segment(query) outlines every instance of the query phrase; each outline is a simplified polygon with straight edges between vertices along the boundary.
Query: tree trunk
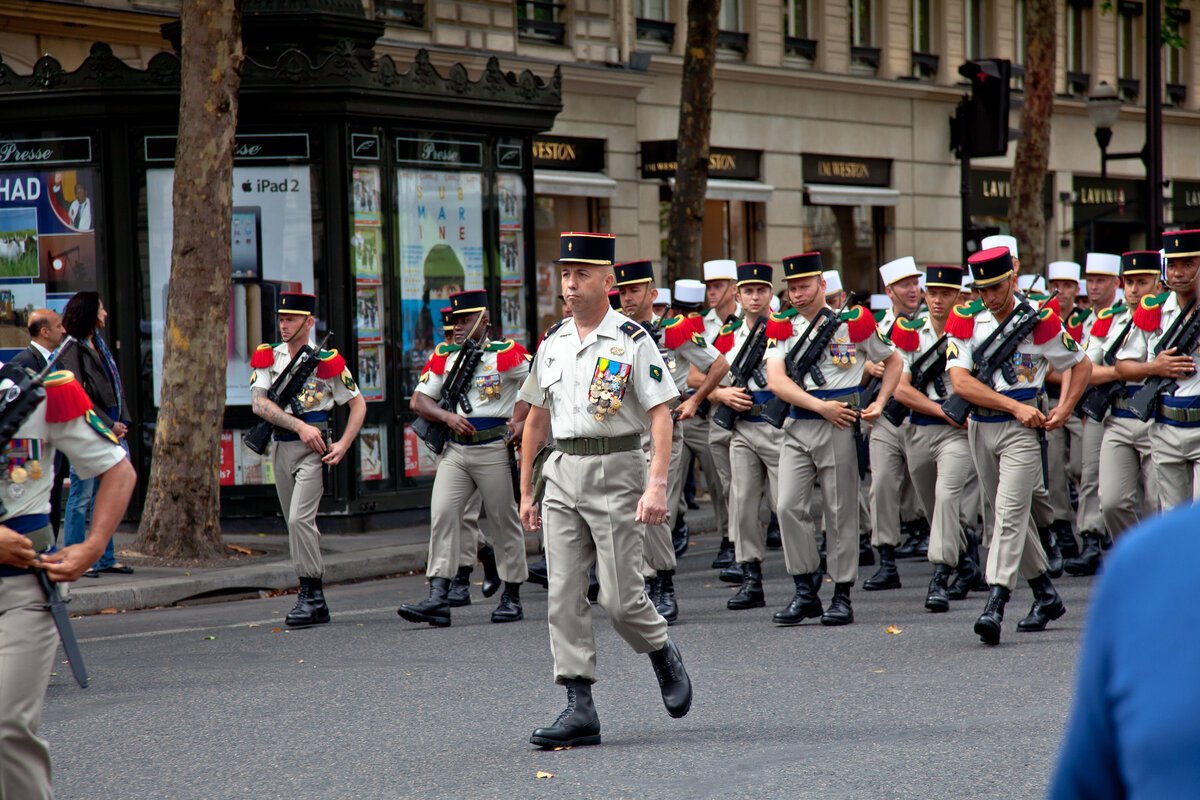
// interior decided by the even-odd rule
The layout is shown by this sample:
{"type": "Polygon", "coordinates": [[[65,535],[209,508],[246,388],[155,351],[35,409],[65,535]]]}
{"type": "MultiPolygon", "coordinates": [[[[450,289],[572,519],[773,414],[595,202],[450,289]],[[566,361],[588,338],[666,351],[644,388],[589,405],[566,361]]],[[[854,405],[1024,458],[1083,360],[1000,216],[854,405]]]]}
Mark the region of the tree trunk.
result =
{"type": "Polygon", "coordinates": [[[1044,181],[1046,176],[1050,146],[1055,66],[1056,8],[1053,0],[1026,0],[1024,26],[1026,38],[1024,93],[1021,121],[1022,139],[1018,141],[1011,181],[1009,220],[1011,234],[1017,239],[1023,273],[1041,272],[1046,263],[1045,242],[1044,181]]]}
{"type": "Polygon", "coordinates": [[[147,498],[135,547],[141,552],[163,557],[202,558],[225,554],[220,528],[219,449],[225,400],[227,331],[231,285],[231,229],[233,157],[242,53],[240,16],[234,0],[188,0],[181,4],[182,64],[179,123],[174,180],[172,263],[167,304],[162,384],[147,498]]]}
{"type": "Polygon", "coordinates": [[[687,38],[683,65],[679,119],[677,164],[674,189],[669,212],[666,281],[670,284],[682,277],[700,277],[703,218],[708,176],[715,56],[720,0],[687,0],[687,38]]]}

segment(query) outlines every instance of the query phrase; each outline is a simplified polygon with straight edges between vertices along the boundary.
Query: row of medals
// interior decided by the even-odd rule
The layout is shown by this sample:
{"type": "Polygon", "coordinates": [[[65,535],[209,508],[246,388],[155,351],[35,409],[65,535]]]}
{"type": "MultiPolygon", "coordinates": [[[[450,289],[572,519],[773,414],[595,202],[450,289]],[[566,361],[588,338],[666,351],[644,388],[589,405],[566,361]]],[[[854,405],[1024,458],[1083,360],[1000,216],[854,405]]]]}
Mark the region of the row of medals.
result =
{"type": "Polygon", "coordinates": [[[25,491],[24,483],[29,479],[40,480],[43,476],[39,461],[35,460],[26,461],[27,466],[15,465],[10,467],[8,477],[11,482],[9,493],[14,499],[22,496],[25,491]]]}
{"type": "Polygon", "coordinates": [[[492,399],[499,399],[501,392],[500,386],[489,384],[479,389],[478,401],[485,402],[492,399]]]}
{"type": "MultiPolygon", "coordinates": [[[[857,361],[856,356],[851,352],[840,351],[839,349],[831,348],[831,361],[837,367],[843,369],[847,369],[857,361]]],[[[838,340],[835,345],[849,344],[848,341],[838,340]]]]}
{"type": "Polygon", "coordinates": [[[619,390],[614,383],[600,378],[594,378],[589,389],[589,404],[586,409],[596,421],[602,421],[606,415],[611,416],[615,415],[622,405],[618,396],[619,390]]]}

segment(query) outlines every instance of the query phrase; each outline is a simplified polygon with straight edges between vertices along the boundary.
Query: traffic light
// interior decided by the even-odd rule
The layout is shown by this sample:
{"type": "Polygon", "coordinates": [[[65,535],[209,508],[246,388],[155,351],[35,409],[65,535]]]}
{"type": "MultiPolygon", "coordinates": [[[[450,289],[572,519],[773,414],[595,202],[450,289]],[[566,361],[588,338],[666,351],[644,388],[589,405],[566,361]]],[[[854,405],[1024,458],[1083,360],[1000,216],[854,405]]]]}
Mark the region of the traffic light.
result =
{"type": "Polygon", "coordinates": [[[970,157],[1001,156],[1005,154],[1010,139],[1019,139],[1019,131],[1009,128],[1009,111],[1021,109],[1022,100],[1012,98],[1010,82],[1013,77],[1022,77],[1024,69],[1004,59],[982,59],[968,62],[959,67],[959,74],[971,82],[971,95],[961,112],[965,115],[966,134],[970,157]]]}

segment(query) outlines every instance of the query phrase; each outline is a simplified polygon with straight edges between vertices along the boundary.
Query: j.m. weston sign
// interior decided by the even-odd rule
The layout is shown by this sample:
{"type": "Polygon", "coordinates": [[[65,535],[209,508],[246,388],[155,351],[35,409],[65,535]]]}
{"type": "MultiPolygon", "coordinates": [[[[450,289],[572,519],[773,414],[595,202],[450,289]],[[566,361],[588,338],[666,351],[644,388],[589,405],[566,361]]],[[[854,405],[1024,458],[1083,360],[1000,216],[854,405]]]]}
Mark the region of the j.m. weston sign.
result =
{"type": "Polygon", "coordinates": [[[533,139],[533,156],[535,168],[595,172],[604,170],[605,147],[606,140],[598,138],[590,138],[547,136],[538,136],[533,139]]]}
{"type": "Polygon", "coordinates": [[[92,158],[91,137],[64,137],[60,138],[0,140],[0,166],[23,166],[48,165],[91,162],[92,158]]]}
{"type": "MultiPolygon", "coordinates": [[[[709,168],[709,177],[716,178],[747,180],[758,180],[760,176],[761,151],[719,147],[710,147],[709,168]]],[[[643,179],[673,178],[677,168],[678,144],[676,140],[641,142],[641,174],[643,179]]]]}
{"type": "Polygon", "coordinates": [[[802,157],[803,161],[802,175],[805,183],[886,187],[891,186],[891,173],[892,161],[888,159],[847,157],[805,153],[802,157]]]}

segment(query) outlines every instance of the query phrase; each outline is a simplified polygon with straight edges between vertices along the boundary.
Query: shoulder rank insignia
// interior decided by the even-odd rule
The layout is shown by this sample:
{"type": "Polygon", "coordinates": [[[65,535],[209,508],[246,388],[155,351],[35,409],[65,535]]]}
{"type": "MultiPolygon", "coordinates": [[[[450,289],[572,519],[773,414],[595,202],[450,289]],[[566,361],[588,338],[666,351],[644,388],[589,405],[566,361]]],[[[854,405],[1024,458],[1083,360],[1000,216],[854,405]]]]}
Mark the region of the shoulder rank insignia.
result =
{"type": "Polygon", "coordinates": [[[447,360],[449,355],[461,349],[460,346],[443,342],[436,347],[426,366],[427,371],[439,376],[444,374],[447,360]]]}
{"type": "Polygon", "coordinates": [[[664,319],[662,326],[663,338],[663,345],[668,349],[674,350],[690,340],[694,330],[691,322],[683,315],[664,319]]]}
{"type": "Polygon", "coordinates": [[[275,358],[274,349],[277,345],[264,343],[259,345],[254,352],[251,357],[250,363],[253,368],[258,369],[270,368],[274,363],[275,358]]]}
{"type": "Polygon", "coordinates": [[[82,416],[92,408],[92,403],[81,384],[77,381],[73,373],[66,370],[60,370],[52,373],[46,378],[43,385],[46,392],[46,421],[52,423],[66,422],[82,416]]]}
{"type": "Polygon", "coordinates": [[[346,368],[346,364],[344,359],[335,348],[332,350],[324,350],[319,353],[319,360],[316,372],[318,378],[323,380],[336,377],[342,373],[346,368]]]}
{"type": "Polygon", "coordinates": [[[650,377],[656,381],[661,381],[663,374],[663,370],[656,365],[649,365],[649,371],[650,377]]]}
{"type": "Polygon", "coordinates": [[[119,440],[112,431],[90,407],[85,413],[85,419],[89,426],[100,436],[113,444],[119,444],[119,440]]]}
{"type": "Polygon", "coordinates": [[[953,337],[965,340],[970,339],[973,334],[975,323],[975,316],[985,308],[984,304],[979,299],[970,303],[958,305],[953,308],[948,318],[944,331],[953,337]]]}
{"type": "Polygon", "coordinates": [[[765,336],[780,343],[790,338],[794,334],[793,319],[798,313],[796,308],[790,308],[780,313],[773,313],[769,315],[765,330],[765,336]]]}
{"type": "Polygon", "coordinates": [[[1035,345],[1042,345],[1054,338],[1063,329],[1061,320],[1052,307],[1044,307],[1037,312],[1038,321],[1033,331],[1033,341],[1035,345]]]}
{"type": "Polygon", "coordinates": [[[892,330],[890,338],[896,347],[907,352],[912,352],[916,351],[920,343],[919,331],[925,326],[925,318],[919,318],[911,321],[901,316],[896,322],[892,330]]]}
{"type": "Polygon", "coordinates": [[[723,325],[713,342],[713,346],[722,354],[726,354],[731,351],[734,343],[734,332],[743,325],[745,320],[739,318],[723,325]]]}
{"type": "Polygon", "coordinates": [[[1148,295],[1142,298],[1138,306],[1133,313],[1133,323],[1140,329],[1144,331],[1156,331],[1160,326],[1162,311],[1162,306],[1170,296],[1170,291],[1157,295],[1148,295]]]}
{"type": "Polygon", "coordinates": [[[510,339],[498,342],[492,342],[487,345],[486,351],[496,353],[496,369],[500,372],[504,372],[525,362],[529,356],[528,352],[522,345],[510,339]]]}
{"type": "Polygon", "coordinates": [[[566,321],[566,319],[562,319],[550,326],[544,333],[538,343],[537,347],[535,347],[535,352],[539,349],[541,345],[561,327],[566,321]]]}
{"type": "Polygon", "coordinates": [[[864,341],[877,330],[875,319],[865,306],[858,305],[840,314],[840,321],[847,323],[850,342],[857,344],[864,341]]]}
{"type": "Polygon", "coordinates": [[[693,331],[691,335],[690,340],[693,344],[702,349],[707,347],[708,343],[704,338],[702,333],[693,331]]]}
{"type": "Polygon", "coordinates": [[[619,326],[620,330],[631,338],[636,341],[646,335],[646,329],[632,321],[626,321],[619,326]]]}

